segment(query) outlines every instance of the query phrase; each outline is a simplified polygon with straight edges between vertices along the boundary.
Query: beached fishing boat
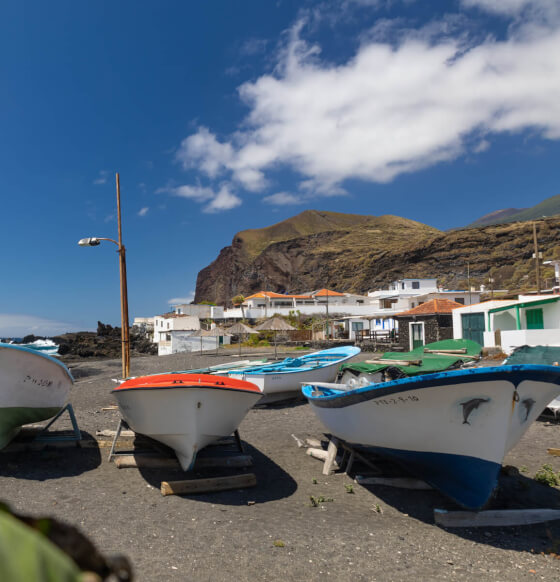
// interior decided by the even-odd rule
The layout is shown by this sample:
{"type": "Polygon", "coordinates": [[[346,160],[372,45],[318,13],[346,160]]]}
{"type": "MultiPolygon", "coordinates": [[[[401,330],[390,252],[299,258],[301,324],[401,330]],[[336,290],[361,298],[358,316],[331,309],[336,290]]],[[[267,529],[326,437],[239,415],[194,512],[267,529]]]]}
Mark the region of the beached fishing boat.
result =
{"type": "Polygon", "coordinates": [[[468,509],[478,509],[485,505],[495,487],[503,458],[514,446],[551,400],[560,394],[560,368],[554,366],[528,365],[478,368],[423,375],[380,383],[349,390],[344,385],[320,384],[303,386],[303,391],[315,413],[332,434],[348,442],[369,446],[375,451],[403,463],[406,468],[468,509]]]}
{"type": "Polygon", "coordinates": [[[236,430],[250,408],[263,396],[257,385],[225,377],[205,374],[171,373],[138,377],[127,380],[112,391],[117,401],[123,418],[133,431],[146,435],[167,445],[174,450],[184,471],[191,469],[198,451],[222,437],[229,436],[236,430]]]}
{"type": "Polygon", "coordinates": [[[230,377],[255,383],[265,396],[295,392],[299,392],[302,383],[319,382],[331,382],[335,379],[339,365],[360,353],[360,348],[349,346],[341,346],[303,355],[297,358],[287,358],[282,361],[236,371],[227,372],[230,377]]]}
{"type": "Polygon", "coordinates": [[[65,365],[55,359],[37,351],[13,344],[0,343],[0,448],[4,447],[18,432],[22,425],[42,421],[55,416],[67,403],[73,379],[65,365]]]}

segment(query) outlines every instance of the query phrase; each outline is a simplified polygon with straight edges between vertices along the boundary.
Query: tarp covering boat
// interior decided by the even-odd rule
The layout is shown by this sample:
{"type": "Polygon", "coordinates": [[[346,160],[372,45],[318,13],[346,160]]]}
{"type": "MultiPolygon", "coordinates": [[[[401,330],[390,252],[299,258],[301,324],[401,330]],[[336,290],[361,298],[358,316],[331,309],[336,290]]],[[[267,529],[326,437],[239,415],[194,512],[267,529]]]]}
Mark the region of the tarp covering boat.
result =
{"type": "Polygon", "coordinates": [[[447,339],[420,346],[409,352],[386,352],[380,359],[386,360],[409,361],[421,361],[419,365],[406,365],[386,363],[374,364],[363,362],[341,364],[340,373],[346,371],[352,372],[357,376],[361,374],[373,374],[381,372],[389,368],[395,368],[394,377],[416,376],[416,375],[443,371],[451,369],[480,355],[482,348],[477,342],[464,339],[447,339]],[[434,351],[443,350],[465,350],[464,354],[425,353],[427,349],[434,351]]]}

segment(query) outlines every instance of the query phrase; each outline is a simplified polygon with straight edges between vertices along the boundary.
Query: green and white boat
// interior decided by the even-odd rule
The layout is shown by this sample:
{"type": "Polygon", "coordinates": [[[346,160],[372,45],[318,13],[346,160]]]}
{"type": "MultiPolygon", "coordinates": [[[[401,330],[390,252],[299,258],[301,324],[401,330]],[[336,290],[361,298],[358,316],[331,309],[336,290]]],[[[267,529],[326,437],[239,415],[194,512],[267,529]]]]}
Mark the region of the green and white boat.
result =
{"type": "Polygon", "coordinates": [[[67,404],[73,380],[72,375],[64,364],[49,356],[34,350],[12,344],[0,344],[0,449],[6,446],[18,433],[22,425],[42,421],[53,417],[67,404]]]}

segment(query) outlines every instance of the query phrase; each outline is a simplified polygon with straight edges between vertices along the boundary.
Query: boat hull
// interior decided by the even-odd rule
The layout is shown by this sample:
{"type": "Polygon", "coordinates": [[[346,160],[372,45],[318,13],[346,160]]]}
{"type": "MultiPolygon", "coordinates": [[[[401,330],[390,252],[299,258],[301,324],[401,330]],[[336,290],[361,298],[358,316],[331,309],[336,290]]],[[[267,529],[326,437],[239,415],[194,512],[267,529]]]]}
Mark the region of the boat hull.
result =
{"type": "Polygon", "coordinates": [[[10,344],[0,345],[0,449],[7,445],[17,434],[22,425],[45,420],[55,415],[66,405],[73,380],[67,368],[55,359],[35,351],[10,344]]]}
{"type": "Polygon", "coordinates": [[[369,386],[349,391],[304,387],[304,393],[317,415],[330,432],[346,441],[371,446],[381,453],[403,462],[408,469],[468,509],[478,509],[486,503],[496,484],[501,464],[505,455],[517,442],[554,396],[560,393],[560,369],[546,366],[501,366],[432,374],[369,386]]]}
{"type": "Polygon", "coordinates": [[[302,366],[291,369],[287,366],[283,366],[282,362],[254,369],[249,369],[237,372],[233,371],[228,373],[229,377],[254,383],[258,386],[265,396],[277,394],[296,393],[300,392],[302,384],[314,382],[332,382],[336,377],[340,364],[355,356],[361,351],[357,348],[346,348],[346,354],[339,348],[334,348],[301,357],[302,366]],[[327,362],[321,362],[321,357],[341,352],[340,357],[327,362]],[[314,364],[314,357],[316,357],[317,364],[314,364]]]}
{"type": "MultiPolygon", "coordinates": [[[[157,386],[157,376],[146,377],[148,383],[141,387],[129,387],[131,381],[127,381],[113,391],[123,418],[134,431],[146,435],[167,445],[174,450],[183,470],[188,471],[193,465],[198,451],[220,438],[231,435],[238,427],[248,411],[262,396],[261,392],[253,385],[243,382],[244,388],[234,388],[235,381],[223,377],[187,374],[174,374],[175,379],[169,384],[157,386]],[[192,379],[201,377],[212,378],[205,383],[195,383],[192,379]]],[[[136,386],[143,378],[135,378],[136,386]]]]}

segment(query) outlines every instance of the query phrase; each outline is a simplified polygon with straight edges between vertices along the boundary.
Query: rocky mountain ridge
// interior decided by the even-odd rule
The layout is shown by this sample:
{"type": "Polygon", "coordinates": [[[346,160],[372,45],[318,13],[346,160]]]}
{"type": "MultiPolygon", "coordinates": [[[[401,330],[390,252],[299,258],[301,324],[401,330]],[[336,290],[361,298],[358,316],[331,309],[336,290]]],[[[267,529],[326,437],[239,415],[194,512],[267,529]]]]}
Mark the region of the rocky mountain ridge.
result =
{"type": "MultiPolygon", "coordinates": [[[[395,216],[360,216],[310,210],[271,227],[236,233],[231,246],[223,248],[216,260],[198,274],[195,297],[195,303],[205,300],[228,305],[236,294],[248,295],[262,289],[279,292],[296,293],[326,287],[339,291],[364,294],[373,289],[386,287],[390,282],[403,277],[437,277],[440,285],[450,289],[490,283],[495,288],[506,288],[512,290],[528,290],[535,287],[532,222],[516,222],[443,232],[423,224],[395,216]],[[268,238],[273,231],[275,239],[268,238]]],[[[560,258],[560,216],[537,220],[539,245],[545,259],[560,258]]],[[[543,281],[553,276],[553,269],[541,268],[543,281]]]]}

